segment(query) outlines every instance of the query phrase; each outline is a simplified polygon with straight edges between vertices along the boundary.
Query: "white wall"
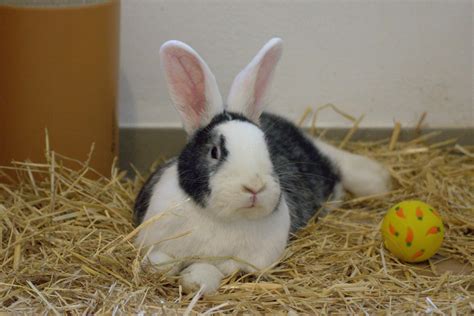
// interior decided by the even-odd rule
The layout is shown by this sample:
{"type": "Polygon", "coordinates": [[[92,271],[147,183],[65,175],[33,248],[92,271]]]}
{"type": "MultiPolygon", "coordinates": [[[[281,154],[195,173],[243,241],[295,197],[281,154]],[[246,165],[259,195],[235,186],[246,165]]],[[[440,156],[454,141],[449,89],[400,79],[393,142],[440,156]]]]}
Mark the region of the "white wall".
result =
{"type": "MultiPolygon", "coordinates": [[[[284,53],[276,75],[269,109],[296,120],[308,105],[319,106],[329,102],[354,115],[367,114],[362,125],[368,127],[391,127],[396,119],[406,126],[414,125],[422,112],[428,111],[427,124],[432,127],[473,127],[473,50],[472,1],[451,0],[431,1],[408,0],[390,1],[294,1],[290,0],[270,1],[230,1],[122,0],[122,13],[120,126],[148,127],[179,126],[179,118],[170,103],[159,64],[158,52],[161,44],[170,39],[179,39],[193,46],[208,63],[218,79],[222,94],[226,95],[234,77],[271,36],[280,36],[285,42],[284,53]]],[[[335,127],[348,125],[341,117],[328,111],[322,114],[320,125],[335,127]]]]}

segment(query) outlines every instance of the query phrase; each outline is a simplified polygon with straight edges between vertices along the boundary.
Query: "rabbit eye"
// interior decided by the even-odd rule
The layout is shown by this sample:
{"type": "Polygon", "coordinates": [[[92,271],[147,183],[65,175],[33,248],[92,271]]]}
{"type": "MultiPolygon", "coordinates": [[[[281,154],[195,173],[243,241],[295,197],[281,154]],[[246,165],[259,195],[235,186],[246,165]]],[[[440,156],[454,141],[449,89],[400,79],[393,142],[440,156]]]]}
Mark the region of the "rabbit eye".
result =
{"type": "Polygon", "coordinates": [[[211,150],[211,158],[213,159],[217,159],[215,160],[219,159],[220,154],[219,150],[217,146],[213,146],[211,150]]]}

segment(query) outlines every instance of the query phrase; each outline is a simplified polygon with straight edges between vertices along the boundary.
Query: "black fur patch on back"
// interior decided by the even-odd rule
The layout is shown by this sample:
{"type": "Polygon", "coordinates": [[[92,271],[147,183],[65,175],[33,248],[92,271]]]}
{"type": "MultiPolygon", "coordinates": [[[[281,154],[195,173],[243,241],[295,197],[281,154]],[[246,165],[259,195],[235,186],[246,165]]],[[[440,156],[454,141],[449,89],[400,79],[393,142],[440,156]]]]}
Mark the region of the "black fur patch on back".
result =
{"type": "Polygon", "coordinates": [[[214,117],[207,126],[196,131],[181,153],[178,159],[178,165],[179,183],[181,187],[193,200],[197,204],[202,207],[206,207],[206,198],[210,195],[211,191],[209,184],[209,180],[211,173],[215,172],[226,159],[228,152],[225,146],[225,137],[222,135],[216,135],[215,128],[221,124],[230,121],[235,120],[251,122],[242,115],[230,112],[224,112],[214,117]],[[221,155],[217,163],[210,162],[209,157],[209,152],[213,145],[220,146],[221,155]]]}
{"type": "Polygon", "coordinates": [[[305,136],[301,130],[292,123],[281,117],[267,113],[263,113],[260,119],[262,129],[265,133],[266,139],[274,169],[279,178],[281,187],[284,192],[290,210],[291,220],[291,231],[294,231],[300,227],[306,225],[309,220],[327,199],[333,191],[334,187],[340,180],[337,171],[326,156],[322,155],[311,141],[305,136]]]}

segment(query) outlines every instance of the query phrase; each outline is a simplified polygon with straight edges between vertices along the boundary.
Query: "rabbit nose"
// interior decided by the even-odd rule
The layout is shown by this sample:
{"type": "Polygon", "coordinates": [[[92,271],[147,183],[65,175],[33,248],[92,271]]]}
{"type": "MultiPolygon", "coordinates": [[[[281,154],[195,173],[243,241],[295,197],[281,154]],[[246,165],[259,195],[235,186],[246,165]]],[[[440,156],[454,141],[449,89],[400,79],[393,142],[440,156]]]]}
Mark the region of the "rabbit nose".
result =
{"type": "Polygon", "coordinates": [[[256,195],[261,192],[265,189],[265,184],[262,183],[258,185],[249,186],[251,185],[243,185],[242,187],[242,191],[245,192],[252,193],[250,194],[256,195]]]}
{"type": "Polygon", "coordinates": [[[247,183],[242,185],[242,191],[256,195],[264,190],[266,186],[265,182],[259,174],[255,174],[251,179],[248,179],[247,183]]]}

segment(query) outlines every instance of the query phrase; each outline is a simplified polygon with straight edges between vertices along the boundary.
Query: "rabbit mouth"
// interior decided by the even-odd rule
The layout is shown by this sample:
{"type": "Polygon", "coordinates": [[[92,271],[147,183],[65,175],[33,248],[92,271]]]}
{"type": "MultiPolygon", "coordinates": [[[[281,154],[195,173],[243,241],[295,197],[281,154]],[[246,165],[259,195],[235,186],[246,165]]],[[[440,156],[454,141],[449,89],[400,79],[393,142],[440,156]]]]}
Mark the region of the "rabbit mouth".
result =
{"type": "Polygon", "coordinates": [[[261,205],[260,204],[252,203],[251,204],[243,207],[243,209],[248,209],[261,208],[261,205]]]}
{"type": "Polygon", "coordinates": [[[282,197],[281,192],[273,205],[273,202],[271,206],[264,202],[265,200],[258,196],[254,198],[250,197],[248,202],[245,206],[241,207],[238,211],[241,215],[251,219],[256,219],[268,215],[272,213],[277,209],[281,202],[282,197]]]}
{"type": "Polygon", "coordinates": [[[243,207],[239,209],[240,216],[243,216],[249,219],[255,219],[259,218],[268,214],[268,210],[264,207],[262,205],[256,204],[258,205],[243,207]]]}
{"type": "Polygon", "coordinates": [[[260,206],[259,200],[260,200],[255,193],[254,195],[253,195],[249,198],[250,202],[249,200],[249,205],[243,208],[252,208],[256,206],[260,206]]]}
{"type": "Polygon", "coordinates": [[[245,204],[246,205],[241,208],[246,210],[250,209],[259,208],[263,208],[263,206],[260,202],[258,198],[252,197],[249,202],[245,204]]]}

